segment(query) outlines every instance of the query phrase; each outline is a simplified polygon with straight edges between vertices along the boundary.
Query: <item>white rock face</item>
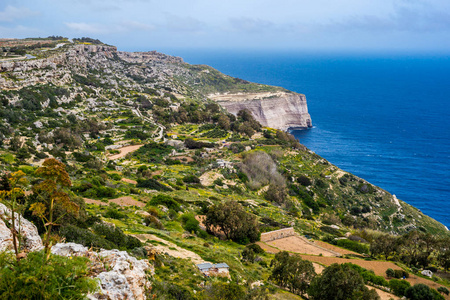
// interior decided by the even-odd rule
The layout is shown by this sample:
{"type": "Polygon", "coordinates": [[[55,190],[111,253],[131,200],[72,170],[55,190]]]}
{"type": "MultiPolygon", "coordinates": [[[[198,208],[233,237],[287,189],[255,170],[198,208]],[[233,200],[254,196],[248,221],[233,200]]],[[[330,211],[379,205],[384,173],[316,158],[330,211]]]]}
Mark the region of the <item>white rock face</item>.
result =
{"type": "Polygon", "coordinates": [[[251,111],[256,120],[261,123],[262,126],[274,128],[282,130],[295,129],[302,129],[312,127],[312,123],[311,118],[308,112],[306,98],[303,94],[280,92],[274,93],[261,93],[213,95],[208,96],[226,109],[231,113],[236,115],[240,110],[245,109],[251,111]]]}
{"type": "MultiPolygon", "coordinates": [[[[15,217],[15,224],[20,224],[20,226],[16,225],[18,229],[22,235],[23,239],[23,248],[22,250],[27,252],[36,251],[43,249],[42,241],[38,233],[36,226],[29,221],[24,218],[20,215],[16,214],[15,217]]],[[[0,251],[9,250],[13,250],[13,240],[11,232],[5,223],[0,218],[0,251]]],[[[0,215],[5,216],[9,218],[11,215],[11,211],[4,204],[0,203],[0,215]]],[[[11,221],[8,222],[11,224],[11,221]]]]}
{"type": "Polygon", "coordinates": [[[90,251],[87,247],[73,243],[59,243],[52,247],[52,253],[64,256],[85,256],[89,258],[96,267],[96,269],[108,270],[98,273],[96,277],[99,279],[100,287],[100,291],[94,294],[87,295],[89,299],[134,300],[142,300],[146,299],[145,293],[146,289],[150,287],[150,283],[147,279],[147,271],[153,272],[153,268],[147,260],[139,260],[134,257],[129,255],[126,251],[112,250],[103,250],[98,253],[90,251]]]}

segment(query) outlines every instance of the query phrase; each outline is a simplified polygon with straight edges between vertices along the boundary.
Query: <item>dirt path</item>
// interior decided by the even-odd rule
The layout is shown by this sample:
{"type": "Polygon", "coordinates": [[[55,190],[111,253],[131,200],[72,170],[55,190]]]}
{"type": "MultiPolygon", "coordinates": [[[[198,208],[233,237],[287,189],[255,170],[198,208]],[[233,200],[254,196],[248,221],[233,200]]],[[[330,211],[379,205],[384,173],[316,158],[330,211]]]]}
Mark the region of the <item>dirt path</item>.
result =
{"type": "Polygon", "coordinates": [[[163,239],[151,234],[137,234],[133,235],[143,242],[145,242],[148,240],[152,241],[152,240],[160,242],[166,245],[155,245],[154,247],[158,253],[166,253],[171,256],[184,259],[191,259],[195,264],[199,264],[205,262],[199,255],[193,252],[180,247],[173,243],[163,239]]]}
{"type": "Polygon", "coordinates": [[[99,200],[97,200],[86,198],[82,198],[84,199],[86,203],[90,204],[103,205],[109,205],[110,202],[115,203],[121,206],[131,206],[144,207],[145,203],[136,200],[129,196],[123,196],[125,197],[121,197],[113,199],[107,200],[109,202],[103,202],[99,200]]]}
{"type": "Polygon", "coordinates": [[[120,153],[108,157],[109,160],[114,160],[119,159],[124,157],[129,153],[133,152],[137,150],[144,145],[131,145],[133,146],[128,146],[121,148],[117,149],[115,149],[120,151],[120,153]]]}

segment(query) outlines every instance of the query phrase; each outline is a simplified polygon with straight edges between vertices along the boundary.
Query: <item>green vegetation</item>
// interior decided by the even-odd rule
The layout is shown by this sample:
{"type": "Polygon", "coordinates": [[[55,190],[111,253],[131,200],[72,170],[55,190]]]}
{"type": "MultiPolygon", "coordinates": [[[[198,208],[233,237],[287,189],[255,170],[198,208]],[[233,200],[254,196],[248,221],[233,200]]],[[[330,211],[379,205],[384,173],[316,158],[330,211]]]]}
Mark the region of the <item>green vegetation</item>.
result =
{"type": "MultiPolygon", "coordinates": [[[[398,278],[408,277],[410,272],[420,276],[419,269],[435,268],[434,280],[444,286],[450,286],[444,272],[450,268],[449,237],[443,226],[401,201],[397,205],[392,195],[360,178],[339,169],[303,146],[289,133],[261,126],[248,110],[241,110],[235,117],[207,98],[210,93],[264,92],[285,91],[281,88],[257,84],[224,75],[207,66],[191,66],[176,58],[151,52],[152,59],[145,62],[123,61],[113,49],[104,55],[79,44],[105,45],[91,37],[74,40],[87,64],[82,66],[65,62],[47,67],[45,71],[54,74],[51,84],[34,69],[18,74],[15,70],[2,73],[2,77],[17,88],[5,88],[0,91],[0,141],[0,201],[35,224],[44,241],[46,253],[56,242],[75,242],[93,249],[119,249],[150,262],[155,268],[155,274],[150,276],[153,289],[146,291],[148,298],[167,299],[298,299],[296,295],[309,295],[309,299],[376,299],[364,284],[390,288],[395,294],[436,298],[437,291],[417,286],[413,287],[398,278]],[[283,251],[275,255],[266,252],[257,244],[261,233],[292,226],[297,233],[358,252],[357,259],[394,261],[405,270],[388,270],[389,282],[370,271],[352,264],[330,266],[320,275],[316,275],[310,262],[283,251]],[[189,257],[214,263],[227,263],[230,267],[228,275],[207,277],[198,270],[189,257]],[[24,84],[35,76],[43,77],[44,83],[24,84]]],[[[3,221],[15,237],[14,256],[0,253],[0,291],[18,299],[24,298],[18,286],[29,284],[36,299],[53,297],[53,292],[61,289],[61,299],[81,299],[93,288],[87,276],[93,274],[83,259],[70,259],[30,252],[27,258],[21,260],[24,244],[13,220],[6,217],[3,221]],[[64,282],[77,288],[65,289],[64,282]]],[[[37,47],[26,52],[44,58],[67,50],[42,51],[37,47]]],[[[47,39],[55,43],[60,37],[47,39]]]]}
{"type": "Polygon", "coordinates": [[[88,265],[88,259],[81,257],[65,257],[51,254],[48,258],[42,251],[28,254],[27,258],[20,261],[14,261],[9,253],[0,253],[0,264],[2,267],[0,273],[0,292],[2,299],[83,299],[88,292],[94,292],[97,288],[97,281],[86,276],[89,274],[88,265]]]}

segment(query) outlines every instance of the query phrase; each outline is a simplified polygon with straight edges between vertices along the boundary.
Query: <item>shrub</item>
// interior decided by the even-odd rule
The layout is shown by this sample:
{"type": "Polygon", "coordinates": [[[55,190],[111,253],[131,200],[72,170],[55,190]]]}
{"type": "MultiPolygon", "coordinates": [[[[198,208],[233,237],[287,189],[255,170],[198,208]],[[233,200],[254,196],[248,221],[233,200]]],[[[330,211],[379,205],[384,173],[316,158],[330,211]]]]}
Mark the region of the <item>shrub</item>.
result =
{"type": "Polygon", "coordinates": [[[93,279],[88,277],[88,265],[89,259],[82,257],[75,257],[71,258],[55,255],[49,255],[47,262],[43,252],[33,252],[28,254],[27,258],[23,259],[19,262],[15,262],[11,253],[0,253],[0,294],[2,299],[84,299],[87,293],[94,292],[97,288],[97,282],[93,279]]]}
{"type": "Polygon", "coordinates": [[[438,288],[437,291],[443,294],[449,295],[450,291],[446,288],[441,286],[441,287],[438,288]]]}
{"type": "Polygon", "coordinates": [[[112,208],[108,208],[105,214],[103,215],[107,218],[118,219],[123,219],[127,217],[126,214],[121,212],[116,209],[112,208]]]}
{"type": "Polygon", "coordinates": [[[130,249],[130,250],[137,247],[141,247],[141,242],[137,238],[124,234],[122,230],[115,226],[102,223],[98,223],[93,226],[94,232],[98,235],[105,237],[105,239],[115,244],[120,250],[130,249]]]}
{"type": "Polygon", "coordinates": [[[199,221],[194,218],[196,217],[192,214],[183,214],[181,217],[184,229],[188,231],[189,232],[196,232],[200,229],[199,226],[199,221]]]}
{"type": "Polygon", "coordinates": [[[286,199],[287,195],[286,188],[283,186],[279,186],[274,184],[270,184],[268,189],[264,196],[265,196],[266,200],[280,204],[284,203],[286,199]]]}
{"type": "Polygon", "coordinates": [[[179,203],[170,196],[161,194],[158,195],[153,197],[149,203],[149,205],[155,206],[159,205],[163,205],[170,209],[172,209],[176,211],[180,211],[180,207],[179,203]]]}
{"type": "Polygon", "coordinates": [[[388,268],[386,271],[386,276],[389,278],[393,278],[395,277],[395,273],[393,269],[392,268],[388,268]]]}
{"type": "Polygon", "coordinates": [[[300,175],[297,180],[298,183],[304,186],[309,186],[313,183],[312,182],[308,177],[304,175],[300,175]]]}
{"type": "Polygon", "coordinates": [[[158,182],[157,180],[153,179],[149,178],[151,179],[142,180],[138,180],[136,187],[141,188],[146,188],[153,189],[159,191],[171,191],[172,189],[158,182]]]}
{"type": "Polygon", "coordinates": [[[160,220],[156,217],[152,215],[151,215],[144,218],[144,222],[148,225],[146,226],[150,226],[160,230],[164,228],[163,225],[160,220]]]}
{"type": "Polygon", "coordinates": [[[360,253],[364,253],[365,254],[369,253],[369,247],[366,245],[353,241],[347,239],[337,240],[337,245],[344,248],[360,253]]]}
{"type": "Polygon", "coordinates": [[[445,298],[434,290],[424,284],[417,284],[413,286],[406,289],[405,294],[406,297],[411,300],[444,300],[445,298]]]}
{"type": "Polygon", "coordinates": [[[183,181],[186,183],[196,184],[200,183],[200,179],[197,176],[193,175],[185,175],[187,176],[183,177],[183,181]]]}
{"type": "Polygon", "coordinates": [[[394,294],[400,297],[404,296],[407,289],[411,286],[409,282],[405,280],[392,279],[389,283],[389,286],[394,294]]]}
{"type": "Polygon", "coordinates": [[[91,247],[107,249],[111,249],[115,248],[115,244],[98,235],[87,229],[80,228],[76,226],[72,225],[65,225],[60,228],[59,235],[66,238],[66,242],[72,242],[80,244],[87,247],[91,247]]]}

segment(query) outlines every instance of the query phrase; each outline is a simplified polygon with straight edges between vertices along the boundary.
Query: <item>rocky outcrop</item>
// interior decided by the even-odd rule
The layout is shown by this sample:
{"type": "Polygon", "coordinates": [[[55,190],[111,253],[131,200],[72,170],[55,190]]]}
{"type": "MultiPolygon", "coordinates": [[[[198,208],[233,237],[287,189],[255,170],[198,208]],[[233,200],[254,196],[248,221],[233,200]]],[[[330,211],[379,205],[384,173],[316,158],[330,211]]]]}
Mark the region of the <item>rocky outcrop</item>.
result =
{"type": "Polygon", "coordinates": [[[265,93],[249,93],[227,94],[217,94],[208,96],[226,109],[231,113],[236,115],[240,110],[245,109],[251,111],[256,120],[264,126],[282,130],[297,129],[304,129],[312,127],[312,121],[307,109],[306,97],[302,94],[283,92],[269,92],[265,93]]]}
{"type": "Polygon", "coordinates": [[[150,288],[150,284],[147,273],[153,273],[153,268],[147,260],[139,260],[134,257],[129,255],[126,251],[112,250],[102,250],[99,252],[94,252],[81,245],[73,243],[58,243],[52,247],[52,253],[57,255],[66,256],[83,256],[88,257],[91,261],[91,270],[99,280],[100,286],[100,290],[93,294],[88,295],[88,299],[99,299],[122,300],[128,299],[133,300],[141,300],[146,299],[146,291],[150,288]]]}
{"type": "Polygon", "coordinates": [[[157,52],[158,51],[138,52],[128,52],[120,51],[117,52],[119,57],[124,60],[131,63],[144,63],[153,62],[176,63],[183,63],[183,59],[179,57],[172,56],[157,52]]]}
{"type": "MultiPolygon", "coordinates": [[[[22,236],[23,240],[21,252],[22,251],[28,252],[41,250],[43,247],[42,241],[37,230],[36,226],[29,221],[25,219],[19,214],[15,214],[15,224],[21,224],[16,227],[22,236]]],[[[0,214],[2,218],[0,218],[0,251],[13,250],[13,238],[9,227],[11,223],[10,219],[11,215],[11,210],[6,207],[5,205],[0,203],[0,214]],[[8,224],[4,224],[3,217],[9,219],[8,224]]]]}

